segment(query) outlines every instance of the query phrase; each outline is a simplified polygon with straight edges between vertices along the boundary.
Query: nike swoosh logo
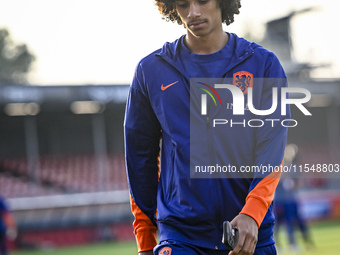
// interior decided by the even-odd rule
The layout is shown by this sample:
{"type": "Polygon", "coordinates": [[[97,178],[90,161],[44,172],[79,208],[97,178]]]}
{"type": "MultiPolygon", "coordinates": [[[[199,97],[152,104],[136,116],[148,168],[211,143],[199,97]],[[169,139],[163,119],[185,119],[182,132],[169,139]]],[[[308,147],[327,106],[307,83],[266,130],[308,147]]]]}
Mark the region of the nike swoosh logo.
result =
{"type": "Polygon", "coordinates": [[[163,91],[175,84],[179,82],[180,81],[175,81],[177,82],[174,82],[166,86],[162,86],[164,85],[162,83],[161,90],[163,91]]]}

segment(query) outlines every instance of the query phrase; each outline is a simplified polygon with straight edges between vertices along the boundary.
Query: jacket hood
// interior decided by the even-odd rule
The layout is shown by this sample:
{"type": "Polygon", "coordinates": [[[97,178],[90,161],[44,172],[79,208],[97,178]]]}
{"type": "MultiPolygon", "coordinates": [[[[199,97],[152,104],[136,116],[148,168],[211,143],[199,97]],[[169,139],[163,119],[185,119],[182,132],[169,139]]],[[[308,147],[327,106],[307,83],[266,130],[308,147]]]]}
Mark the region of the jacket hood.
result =
{"type": "MultiPolygon", "coordinates": [[[[243,38],[238,37],[236,34],[233,34],[233,37],[229,37],[232,38],[235,42],[235,53],[233,58],[237,58],[234,60],[236,60],[243,57],[248,54],[252,54],[254,52],[255,48],[261,47],[261,46],[253,42],[249,42],[249,41],[243,38]]],[[[184,38],[185,34],[178,39],[173,42],[166,42],[163,46],[160,51],[157,55],[161,56],[166,59],[169,60],[175,61],[177,58],[180,51],[179,50],[181,42],[184,38]]]]}

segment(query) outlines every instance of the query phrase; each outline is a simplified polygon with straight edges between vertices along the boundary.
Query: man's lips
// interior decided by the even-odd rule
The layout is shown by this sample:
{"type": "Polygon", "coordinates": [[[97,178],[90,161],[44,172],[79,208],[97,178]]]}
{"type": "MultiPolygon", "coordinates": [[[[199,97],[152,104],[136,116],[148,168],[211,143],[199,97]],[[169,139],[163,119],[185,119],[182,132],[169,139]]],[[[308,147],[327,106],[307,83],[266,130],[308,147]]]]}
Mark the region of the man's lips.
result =
{"type": "Polygon", "coordinates": [[[200,20],[202,21],[198,21],[190,22],[188,26],[191,27],[198,27],[205,23],[207,21],[203,20],[200,20]]]}

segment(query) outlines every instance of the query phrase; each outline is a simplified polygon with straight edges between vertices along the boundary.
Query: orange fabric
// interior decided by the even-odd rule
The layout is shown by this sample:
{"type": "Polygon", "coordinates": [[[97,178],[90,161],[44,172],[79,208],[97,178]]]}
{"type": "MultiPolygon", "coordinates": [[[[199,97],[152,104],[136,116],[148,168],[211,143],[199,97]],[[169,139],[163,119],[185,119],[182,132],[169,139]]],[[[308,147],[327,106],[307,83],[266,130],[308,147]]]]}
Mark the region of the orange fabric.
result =
{"type": "MultiPolygon", "coordinates": [[[[246,203],[240,213],[241,214],[245,214],[253,218],[256,222],[259,228],[267,212],[269,207],[273,200],[275,191],[280,179],[281,171],[277,172],[273,172],[264,178],[255,186],[253,190],[250,191],[246,199],[246,203]]],[[[283,161],[279,167],[280,171],[283,165],[283,161]]]]}
{"type": "Polygon", "coordinates": [[[157,241],[156,237],[157,227],[153,225],[153,224],[149,217],[145,215],[135,203],[131,195],[130,196],[131,209],[135,219],[133,223],[134,233],[136,237],[138,252],[149,251],[153,249],[156,245],[157,241]]]}

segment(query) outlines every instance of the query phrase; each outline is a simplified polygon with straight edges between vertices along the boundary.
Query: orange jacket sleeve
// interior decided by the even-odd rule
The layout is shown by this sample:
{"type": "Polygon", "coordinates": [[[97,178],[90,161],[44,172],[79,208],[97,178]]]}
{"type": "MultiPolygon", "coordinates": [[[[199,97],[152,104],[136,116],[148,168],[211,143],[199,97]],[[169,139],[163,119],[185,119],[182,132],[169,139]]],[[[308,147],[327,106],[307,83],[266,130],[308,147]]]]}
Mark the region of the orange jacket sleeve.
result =
{"type": "MultiPolygon", "coordinates": [[[[253,218],[256,222],[259,228],[274,198],[275,191],[280,179],[281,171],[277,172],[273,172],[261,180],[249,193],[246,199],[246,203],[240,213],[241,214],[245,214],[253,218]]],[[[283,161],[278,169],[282,169],[283,161]]]]}
{"type": "Polygon", "coordinates": [[[136,237],[138,252],[149,251],[153,249],[156,245],[157,244],[156,237],[157,227],[151,222],[150,218],[143,213],[136,204],[133,199],[131,195],[130,196],[131,209],[135,219],[133,223],[135,237],[136,237]]]}

